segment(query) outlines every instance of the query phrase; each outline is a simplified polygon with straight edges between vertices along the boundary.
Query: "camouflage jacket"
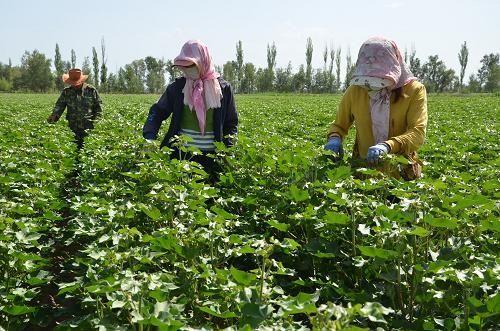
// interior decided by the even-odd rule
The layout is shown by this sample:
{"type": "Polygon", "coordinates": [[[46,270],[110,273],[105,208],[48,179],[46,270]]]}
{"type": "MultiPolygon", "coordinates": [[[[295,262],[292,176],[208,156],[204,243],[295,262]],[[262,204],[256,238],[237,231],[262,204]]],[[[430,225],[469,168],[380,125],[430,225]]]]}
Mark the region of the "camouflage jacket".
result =
{"type": "Polygon", "coordinates": [[[93,123],[101,113],[101,104],[102,102],[96,89],[92,86],[84,83],[81,89],[77,90],[71,87],[66,87],[62,92],[56,103],[52,113],[58,120],[66,108],[67,106],[68,110],[66,116],[70,128],[74,131],[89,129],[93,129],[93,123]]]}

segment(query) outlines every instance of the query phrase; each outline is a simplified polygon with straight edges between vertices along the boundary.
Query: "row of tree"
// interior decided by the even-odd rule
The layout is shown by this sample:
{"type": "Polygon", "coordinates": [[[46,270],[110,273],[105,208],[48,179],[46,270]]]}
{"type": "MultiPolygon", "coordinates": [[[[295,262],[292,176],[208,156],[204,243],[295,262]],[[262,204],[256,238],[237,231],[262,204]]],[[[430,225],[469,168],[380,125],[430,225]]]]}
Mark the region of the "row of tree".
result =
{"type": "MultiPolygon", "coordinates": [[[[243,63],[243,53],[241,41],[236,44],[236,60],[226,62],[220,70],[226,80],[230,81],[237,91],[244,93],[277,91],[275,92],[299,92],[330,93],[341,92],[348,87],[355,68],[349,49],[347,49],[345,57],[345,78],[341,80],[342,49],[325,46],[322,53],[323,67],[314,69],[311,64],[313,51],[312,39],[308,37],[305,55],[306,65],[300,65],[295,73],[290,62],[286,68],[276,68],[275,61],[277,52],[275,44],[267,45],[267,68],[257,68],[251,63],[243,63]]],[[[477,73],[470,75],[468,84],[464,85],[464,77],[468,62],[468,56],[469,50],[465,41],[461,46],[458,57],[461,68],[458,76],[453,69],[447,67],[441,59],[436,55],[429,56],[426,62],[422,62],[416,55],[415,48],[409,53],[405,50],[404,59],[415,76],[426,85],[427,91],[432,92],[491,92],[500,91],[500,61],[499,54],[486,54],[481,60],[481,66],[477,73]]]]}
{"type": "MultiPolygon", "coordinates": [[[[308,38],[306,43],[305,62],[295,72],[290,61],[285,68],[276,67],[277,48],[275,44],[267,45],[267,67],[259,68],[250,62],[244,62],[243,46],[240,40],[236,45],[236,59],[215,68],[233,85],[236,93],[279,92],[334,93],[343,91],[348,87],[355,67],[349,49],[345,52],[345,76],[341,79],[342,49],[325,46],[322,52],[323,67],[319,68],[312,68],[313,45],[312,39],[308,38]]],[[[101,92],[120,93],[161,93],[167,83],[172,81],[181,74],[173,67],[171,60],[158,59],[150,56],[136,60],[118,69],[116,73],[108,73],[105,41],[101,39],[100,57],[94,46],[92,50],[92,63],[88,56],[83,59],[81,67],[83,72],[89,76],[88,82],[99,88],[101,92]]],[[[414,75],[425,84],[428,92],[494,92],[500,90],[500,63],[499,54],[487,54],[482,57],[480,69],[469,77],[468,84],[464,84],[464,77],[468,62],[469,49],[464,41],[458,54],[460,69],[458,74],[452,69],[447,67],[437,55],[431,55],[424,63],[419,59],[414,48],[408,53],[405,49],[404,58],[414,75]]],[[[52,67],[52,60],[36,50],[32,52],[26,51],[22,57],[20,66],[12,66],[10,59],[8,64],[0,64],[0,91],[25,91],[44,92],[62,89],[64,85],[61,79],[62,74],[77,66],[76,53],[72,49],[70,61],[64,61],[61,56],[59,45],[55,44],[54,71],[52,67]]]]}

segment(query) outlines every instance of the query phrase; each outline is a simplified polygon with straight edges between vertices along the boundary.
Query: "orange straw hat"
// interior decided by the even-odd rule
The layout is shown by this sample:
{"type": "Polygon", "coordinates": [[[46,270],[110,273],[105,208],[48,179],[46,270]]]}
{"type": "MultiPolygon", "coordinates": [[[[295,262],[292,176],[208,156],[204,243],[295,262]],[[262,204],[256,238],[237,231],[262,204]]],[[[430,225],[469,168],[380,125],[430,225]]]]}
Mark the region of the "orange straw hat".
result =
{"type": "Polygon", "coordinates": [[[69,70],[68,74],[63,74],[62,77],[63,82],[70,85],[75,86],[77,86],[83,83],[87,80],[88,76],[89,75],[83,75],[81,70],[76,68],[69,70]]]}

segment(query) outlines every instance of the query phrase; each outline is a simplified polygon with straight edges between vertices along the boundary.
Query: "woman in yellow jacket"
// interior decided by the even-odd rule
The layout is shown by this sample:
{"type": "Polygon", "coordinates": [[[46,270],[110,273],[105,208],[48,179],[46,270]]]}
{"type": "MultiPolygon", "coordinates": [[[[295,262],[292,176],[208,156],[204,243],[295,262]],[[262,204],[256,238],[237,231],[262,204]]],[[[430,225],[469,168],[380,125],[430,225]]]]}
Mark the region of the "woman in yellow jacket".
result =
{"type": "Polygon", "coordinates": [[[413,179],[421,176],[421,164],[417,157],[416,152],[424,142],[427,123],[427,99],[425,87],[417,81],[404,62],[399,49],[394,42],[381,37],[374,37],[366,41],[360,48],[354,74],[349,86],[341,100],[335,121],[331,125],[327,135],[328,139],[324,149],[343,155],[342,142],[354,122],[356,129],[356,136],[353,152],[353,159],[366,159],[369,165],[379,165],[382,155],[389,154],[400,154],[406,156],[410,162],[400,173],[404,179],[413,179]]]}

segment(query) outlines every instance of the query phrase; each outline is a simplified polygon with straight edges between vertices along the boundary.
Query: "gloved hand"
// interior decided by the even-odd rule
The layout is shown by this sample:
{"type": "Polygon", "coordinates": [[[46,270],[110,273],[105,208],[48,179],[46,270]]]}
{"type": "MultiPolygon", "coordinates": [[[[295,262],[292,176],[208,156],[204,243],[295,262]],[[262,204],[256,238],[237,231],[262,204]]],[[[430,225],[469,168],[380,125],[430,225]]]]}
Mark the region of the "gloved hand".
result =
{"type": "Polygon", "coordinates": [[[339,155],[338,158],[342,158],[343,156],[343,150],[342,141],[340,137],[336,136],[329,138],[328,142],[325,144],[324,149],[331,151],[338,154],[339,155]]]}
{"type": "Polygon", "coordinates": [[[58,118],[59,117],[55,114],[51,114],[47,119],[47,122],[51,124],[57,122],[58,118]]]}
{"type": "Polygon", "coordinates": [[[382,156],[389,153],[390,151],[390,146],[384,143],[380,143],[373,146],[369,147],[367,154],[367,162],[371,165],[375,165],[379,163],[382,156]]]}

